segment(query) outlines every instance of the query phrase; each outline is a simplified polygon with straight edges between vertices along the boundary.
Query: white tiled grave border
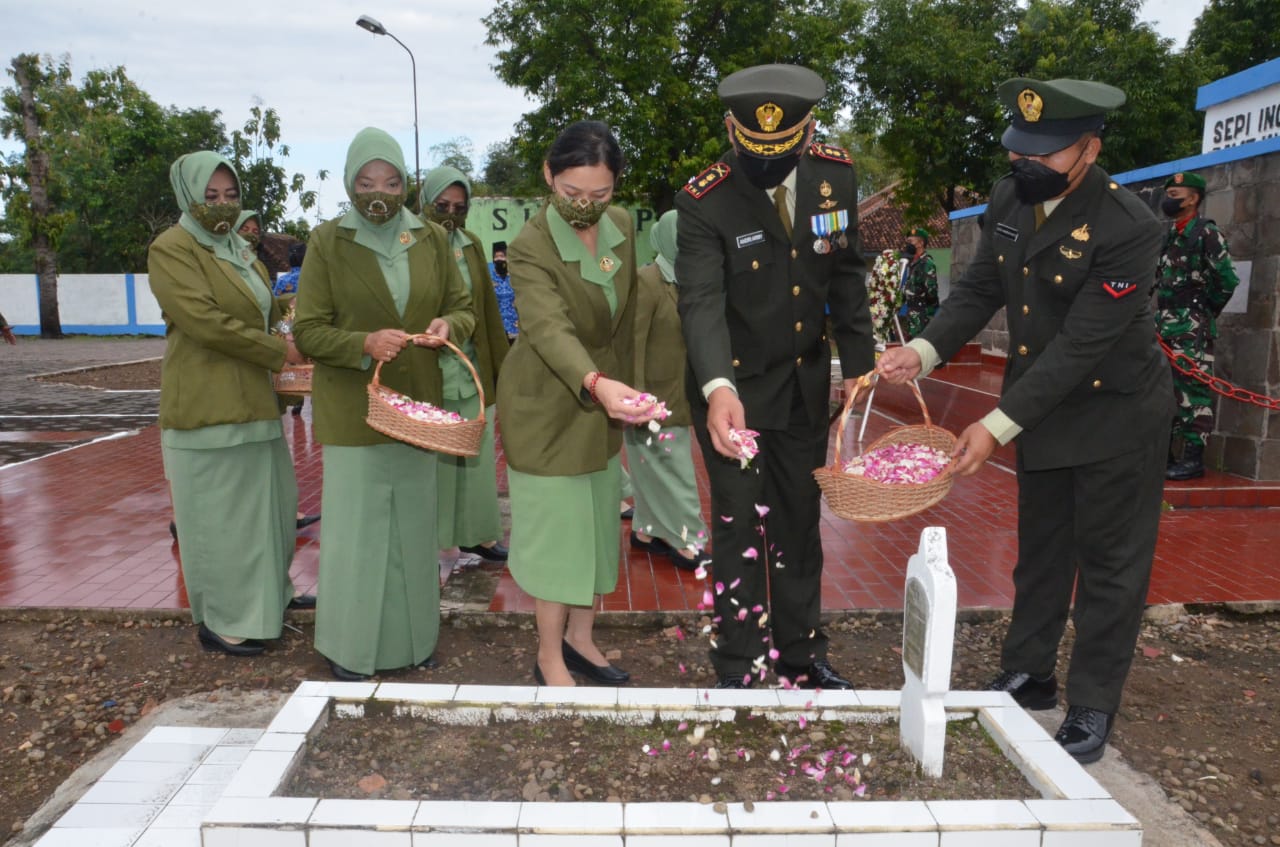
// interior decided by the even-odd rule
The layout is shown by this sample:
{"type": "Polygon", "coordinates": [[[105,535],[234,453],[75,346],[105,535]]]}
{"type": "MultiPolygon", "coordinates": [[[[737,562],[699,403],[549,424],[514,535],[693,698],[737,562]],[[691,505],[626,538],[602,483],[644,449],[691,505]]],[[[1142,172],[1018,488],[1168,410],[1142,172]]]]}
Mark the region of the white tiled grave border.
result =
{"type": "Polygon", "coordinates": [[[386,847],[744,847],[782,845],[798,847],[1140,847],[1142,827],[1007,695],[993,692],[950,692],[945,703],[949,719],[976,717],[1043,799],[959,801],[756,802],[750,812],[742,803],[729,803],[725,812],[697,803],[554,803],[343,800],[275,796],[302,759],[306,737],[322,731],[330,716],[360,718],[370,702],[398,713],[446,723],[479,725],[573,715],[642,725],[657,719],[700,721],[731,719],[738,708],[777,718],[877,722],[897,718],[899,692],[597,688],[302,682],[265,731],[158,727],[141,740],[37,843],[37,847],[386,847]]]}

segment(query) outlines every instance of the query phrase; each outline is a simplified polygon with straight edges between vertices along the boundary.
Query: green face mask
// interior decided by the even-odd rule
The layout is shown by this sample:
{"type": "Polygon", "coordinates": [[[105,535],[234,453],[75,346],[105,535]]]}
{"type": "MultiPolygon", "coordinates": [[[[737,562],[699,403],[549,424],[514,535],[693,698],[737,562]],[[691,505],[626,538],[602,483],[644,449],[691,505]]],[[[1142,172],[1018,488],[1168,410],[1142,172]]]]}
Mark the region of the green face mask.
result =
{"type": "Polygon", "coordinates": [[[467,212],[457,213],[442,213],[433,206],[428,206],[425,210],[426,217],[431,221],[438,224],[448,231],[451,232],[465,228],[467,216],[467,212]]]}
{"type": "Polygon", "coordinates": [[[257,233],[248,232],[250,233],[242,233],[241,236],[252,248],[256,249],[260,243],[260,235],[257,233]]]}
{"type": "Polygon", "coordinates": [[[194,203],[189,205],[188,212],[205,230],[216,235],[224,235],[230,233],[241,213],[241,206],[239,202],[229,202],[220,204],[194,203]]]}
{"type": "Polygon", "coordinates": [[[404,199],[402,195],[379,192],[364,192],[354,194],[353,204],[356,208],[366,219],[375,224],[383,224],[397,217],[403,205],[404,199]]]}
{"type": "Polygon", "coordinates": [[[575,229],[588,229],[596,224],[609,206],[611,201],[592,201],[584,197],[573,200],[564,197],[557,192],[553,192],[551,196],[552,205],[560,216],[575,229]]]}

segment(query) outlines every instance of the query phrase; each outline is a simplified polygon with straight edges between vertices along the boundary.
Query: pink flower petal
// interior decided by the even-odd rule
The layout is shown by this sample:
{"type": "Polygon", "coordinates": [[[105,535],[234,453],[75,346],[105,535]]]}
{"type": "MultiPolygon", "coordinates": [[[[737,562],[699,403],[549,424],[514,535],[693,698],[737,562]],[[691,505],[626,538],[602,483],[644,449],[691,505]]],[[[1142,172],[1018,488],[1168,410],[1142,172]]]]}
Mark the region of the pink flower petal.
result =
{"type": "Polygon", "coordinates": [[[770,508],[767,506],[759,504],[755,504],[755,508],[760,518],[764,518],[769,512],[770,508]]]}
{"type": "Polygon", "coordinates": [[[755,547],[749,547],[743,552],[742,557],[749,559],[757,559],[759,554],[755,547]]]}

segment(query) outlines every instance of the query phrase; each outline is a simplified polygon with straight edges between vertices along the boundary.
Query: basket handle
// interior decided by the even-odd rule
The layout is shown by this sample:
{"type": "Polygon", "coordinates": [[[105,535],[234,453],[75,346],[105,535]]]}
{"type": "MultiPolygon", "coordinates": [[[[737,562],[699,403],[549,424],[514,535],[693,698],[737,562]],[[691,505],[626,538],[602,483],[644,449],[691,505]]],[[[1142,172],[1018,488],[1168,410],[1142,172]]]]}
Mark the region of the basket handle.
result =
{"type": "MultiPolygon", "coordinates": [[[[477,420],[485,421],[485,403],[484,390],[479,375],[467,356],[456,346],[448,340],[425,332],[417,334],[410,335],[408,340],[412,341],[418,338],[439,338],[447,348],[455,353],[461,360],[469,372],[475,384],[480,402],[477,420]]],[[[380,386],[380,372],[383,362],[379,359],[376,364],[371,384],[376,388],[380,386]]]]}
{"type": "MultiPolygon", "coordinates": [[[[836,435],[835,458],[837,464],[842,460],[843,452],[843,439],[849,417],[857,390],[849,393],[845,401],[836,435]]],[[[908,383],[920,407],[925,424],[928,428],[933,426],[926,403],[918,386],[917,381],[913,379],[908,383]]],[[[857,387],[866,387],[870,386],[879,379],[879,373],[875,368],[856,378],[857,387]]]]}

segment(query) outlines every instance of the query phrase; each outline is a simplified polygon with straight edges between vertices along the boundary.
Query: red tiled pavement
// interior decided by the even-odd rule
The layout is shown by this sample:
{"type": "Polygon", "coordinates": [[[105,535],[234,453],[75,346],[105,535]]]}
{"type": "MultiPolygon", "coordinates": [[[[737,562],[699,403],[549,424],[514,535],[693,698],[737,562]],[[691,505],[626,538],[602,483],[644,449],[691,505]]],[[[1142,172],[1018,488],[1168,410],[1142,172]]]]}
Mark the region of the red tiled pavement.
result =
{"type": "MultiPolygon", "coordinates": [[[[185,606],[176,547],[168,535],[169,501],[160,458],[158,430],[153,426],[136,433],[106,439],[16,465],[0,467],[0,606],[99,607],[178,609],[185,606]]],[[[822,530],[826,560],[823,597],[826,609],[901,608],[904,565],[925,525],[945,525],[962,608],[1010,606],[1010,572],[1016,556],[1014,482],[1011,450],[1006,448],[978,475],[957,481],[949,497],[924,514],[889,524],[854,524],[824,512],[822,530]]],[[[1166,498],[1177,507],[1164,515],[1149,600],[1156,603],[1280,599],[1280,485],[1211,475],[1208,480],[1168,485],[1166,498]]],[[[616,591],[602,600],[603,610],[693,610],[700,599],[703,585],[662,558],[627,550],[616,591]]],[[[935,423],[957,432],[991,408],[998,385],[998,365],[950,365],[922,384],[935,423]]],[[[311,441],[309,417],[283,419],[295,458],[302,511],[320,508],[320,447],[311,441]]],[[[878,392],[867,440],[898,424],[919,422],[919,410],[906,389],[883,386],[878,392]]],[[[314,589],[318,562],[318,526],[302,531],[292,573],[300,590],[314,589]]],[[[532,602],[503,571],[489,608],[495,611],[532,611],[532,602]]],[[[505,467],[500,465],[500,487],[505,490],[505,467]]],[[[705,503],[706,480],[699,476],[705,503]]]]}

